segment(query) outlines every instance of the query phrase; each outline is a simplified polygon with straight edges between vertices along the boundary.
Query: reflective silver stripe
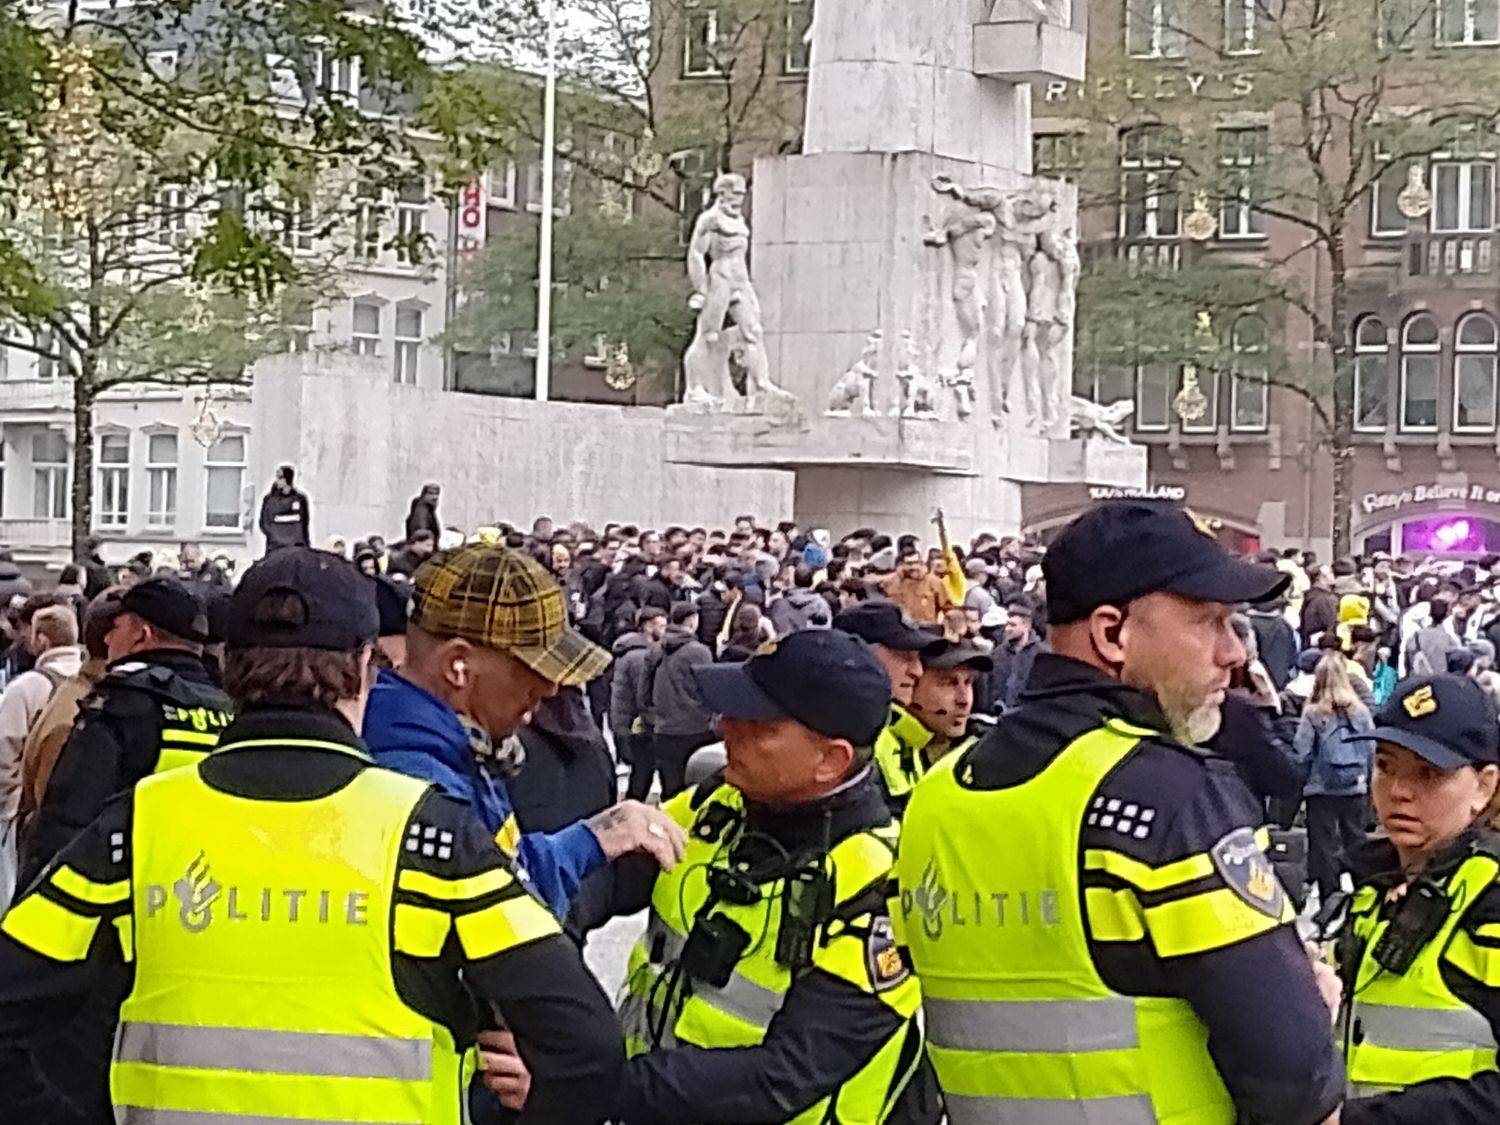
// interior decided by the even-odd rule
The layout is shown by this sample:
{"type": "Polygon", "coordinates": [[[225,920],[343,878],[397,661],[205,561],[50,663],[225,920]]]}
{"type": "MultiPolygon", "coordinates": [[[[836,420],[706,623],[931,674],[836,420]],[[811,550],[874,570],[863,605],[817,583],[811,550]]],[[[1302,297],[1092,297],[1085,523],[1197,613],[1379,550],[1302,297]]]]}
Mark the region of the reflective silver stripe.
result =
{"type": "Polygon", "coordinates": [[[972,1051],[1040,1053],[1075,1053],[1136,1048],[1139,1042],[1134,1003],[1128,999],[1032,1001],[981,1001],[928,999],[924,1001],[929,1041],[934,1047],[972,1051]]]}
{"type": "Polygon", "coordinates": [[[224,1069],[257,1073],[354,1078],[388,1078],[423,1082],[432,1078],[432,1046],[431,1041],[332,1034],[128,1022],[119,1027],[116,1054],[117,1061],[187,1068],[224,1069]]]}
{"type": "Polygon", "coordinates": [[[1384,1086],[1368,1084],[1354,1084],[1349,1087],[1349,1098],[1363,1098],[1374,1097],[1399,1091],[1404,1088],[1397,1086],[1384,1086]]]}
{"type": "Polygon", "coordinates": [[[949,1125],[1156,1125],[1157,1118],[1149,1096],[1142,1095],[1078,1100],[964,1096],[944,1093],[949,1125]]]}
{"type": "Polygon", "coordinates": [[[116,1125],[412,1125],[408,1122],[368,1123],[329,1119],[290,1118],[207,1111],[196,1111],[119,1106],[115,1110],[116,1125]]]}
{"type": "MultiPolygon", "coordinates": [[[[724,988],[715,988],[700,981],[689,978],[690,995],[720,1012],[762,1028],[766,1028],[784,1001],[784,994],[768,988],[735,971],[724,988]]],[[[648,954],[661,950],[660,964],[669,964],[679,960],[686,941],[653,912],[649,917],[646,937],[648,954]]]]}
{"type": "Polygon", "coordinates": [[[1475,1009],[1435,1010],[1373,1004],[1358,1004],[1355,1013],[1363,1044],[1395,1050],[1442,1052],[1496,1049],[1496,1042],[1488,1020],[1475,1009]]]}

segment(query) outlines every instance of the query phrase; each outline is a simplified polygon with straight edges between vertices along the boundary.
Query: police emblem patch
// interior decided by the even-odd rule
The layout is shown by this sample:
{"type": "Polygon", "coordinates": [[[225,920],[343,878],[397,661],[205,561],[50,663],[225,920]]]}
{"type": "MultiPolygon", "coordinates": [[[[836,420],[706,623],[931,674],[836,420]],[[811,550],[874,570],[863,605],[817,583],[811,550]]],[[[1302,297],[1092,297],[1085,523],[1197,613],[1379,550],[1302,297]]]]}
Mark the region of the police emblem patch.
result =
{"type": "Polygon", "coordinates": [[[881,917],[873,921],[866,942],[866,963],[872,984],[876,992],[882,992],[898,986],[910,976],[910,971],[896,944],[890,919],[881,917]]]}
{"type": "Polygon", "coordinates": [[[1424,686],[1405,696],[1402,700],[1402,706],[1411,718],[1416,719],[1434,713],[1439,709],[1431,686],[1424,686]]]}
{"type": "Polygon", "coordinates": [[[1215,868],[1231,890],[1249,906],[1272,918],[1281,918],[1286,902],[1285,892],[1269,859],[1257,841],[1253,830],[1247,827],[1229,833],[1212,848],[1211,855],[1215,868]]]}

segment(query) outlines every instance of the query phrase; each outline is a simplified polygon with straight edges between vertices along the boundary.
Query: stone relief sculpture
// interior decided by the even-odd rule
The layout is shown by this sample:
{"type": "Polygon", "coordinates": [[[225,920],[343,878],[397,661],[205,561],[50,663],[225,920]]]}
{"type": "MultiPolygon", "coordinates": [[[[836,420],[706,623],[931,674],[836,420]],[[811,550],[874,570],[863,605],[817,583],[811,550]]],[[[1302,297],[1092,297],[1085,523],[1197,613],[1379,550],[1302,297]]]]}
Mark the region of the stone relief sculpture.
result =
{"type": "Polygon", "coordinates": [[[883,333],[877,329],[869,335],[860,357],[833,386],[829,396],[826,413],[832,416],[846,417],[855,414],[861,416],[877,413],[875,383],[879,373],[877,368],[879,353],[883,343],[883,333]]]}
{"type": "Polygon", "coordinates": [[[683,358],[686,403],[715,409],[738,397],[731,374],[732,365],[744,369],[746,398],[754,402],[759,395],[767,405],[781,409],[795,408],[795,396],[773,383],[765,350],[760,304],[750,276],[747,257],[750,244],[750,228],[742,210],[748,189],[743,175],[726,173],[717,178],[713,187],[715,202],[696,221],[687,256],[687,269],[694,289],[688,305],[699,313],[694,337],[683,358]]]}
{"type": "Polygon", "coordinates": [[[1071,431],[1087,440],[1095,436],[1121,444],[1129,444],[1129,438],[1121,428],[1134,411],[1134,403],[1130,400],[1121,400],[1107,405],[1099,404],[1078,396],[1070,396],[1069,418],[1071,431]]]}
{"type": "Polygon", "coordinates": [[[1066,386],[1071,377],[1071,340],[1078,266],[1076,243],[1071,232],[1060,228],[1063,218],[1056,200],[1046,193],[1026,190],[1010,191],[989,187],[965,188],[941,174],[932,180],[932,190],[956,201],[941,227],[925,233],[924,244],[948,247],[954,264],[951,294],[958,330],[955,379],[972,383],[983,342],[985,398],[996,425],[1005,412],[1021,413],[1032,430],[1050,430],[1060,422],[1066,386]]]}
{"type": "Polygon", "coordinates": [[[901,360],[896,373],[899,389],[899,398],[893,414],[905,418],[932,420],[939,418],[938,384],[923,368],[920,362],[919,354],[912,331],[902,331],[901,336],[901,360]]]}

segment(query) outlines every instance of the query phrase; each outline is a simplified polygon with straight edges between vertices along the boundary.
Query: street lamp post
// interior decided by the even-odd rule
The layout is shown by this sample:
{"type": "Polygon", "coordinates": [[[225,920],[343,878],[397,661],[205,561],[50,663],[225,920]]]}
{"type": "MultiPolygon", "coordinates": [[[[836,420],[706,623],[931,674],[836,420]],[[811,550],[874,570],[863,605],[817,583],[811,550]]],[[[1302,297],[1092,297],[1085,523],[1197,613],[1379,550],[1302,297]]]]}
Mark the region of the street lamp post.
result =
{"type": "Polygon", "coordinates": [[[535,397],[537,401],[547,402],[550,396],[552,275],[553,271],[553,247],[556,111],[556,57],[557,49],[556,0],[546,0],[546,62],[542,151],[542,174],[539,243],[535,377],[535,397]]]}

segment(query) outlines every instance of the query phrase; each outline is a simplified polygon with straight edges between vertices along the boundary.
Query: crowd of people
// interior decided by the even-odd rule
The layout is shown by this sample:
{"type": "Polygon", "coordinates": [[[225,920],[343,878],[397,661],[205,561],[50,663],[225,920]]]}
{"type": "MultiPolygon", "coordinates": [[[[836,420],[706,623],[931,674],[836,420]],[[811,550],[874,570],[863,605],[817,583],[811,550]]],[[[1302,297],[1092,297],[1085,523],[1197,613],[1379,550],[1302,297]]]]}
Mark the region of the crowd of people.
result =
{"type": "Polygon", "coordinates": [[[937,1121],[1480,1122],[1500,1116],[1493,1044],[1500,1002],[1500,850],[1488,828],[1500,786],[1500,559],[1232,557],[1174,506],[1125,502],[1092,509],[1049,545],[987,534],[953,544],[939,512],[930,539],[863,528],[842,534],[744,515],[727,528],[583,523],[445,528],[436,484],[415,496],[401,536],[309,543],[309,502],[284,467],[262,510],[267,556],[240,577],[193,546],[108,567],[95,547],[41,593],[0,557],[0,601],[8,599],[0,715],[0,913],[0,1050],[0,1108],[54,1122],[260,1116],[487,1122],[937,1121]],[[646,908],[650,914],[614,1013],[578,955],[589,933],[646,908]],[[1398,1010],[1460,1012],[1412,1058],[1398,1010]],[[1127,1050],[1128,1066],[1091,1086],[1092,1050],[1127,1050]],[[421,1041],[421,1065],[403,1070],[398,1045],[421,1041]],[[1061,1083],[1046,1057],[1066,1053],[1076,1079],[1061,1083]],[[1111,1041],[1124,1003],[1131,1034],[1111,1041]]]}

